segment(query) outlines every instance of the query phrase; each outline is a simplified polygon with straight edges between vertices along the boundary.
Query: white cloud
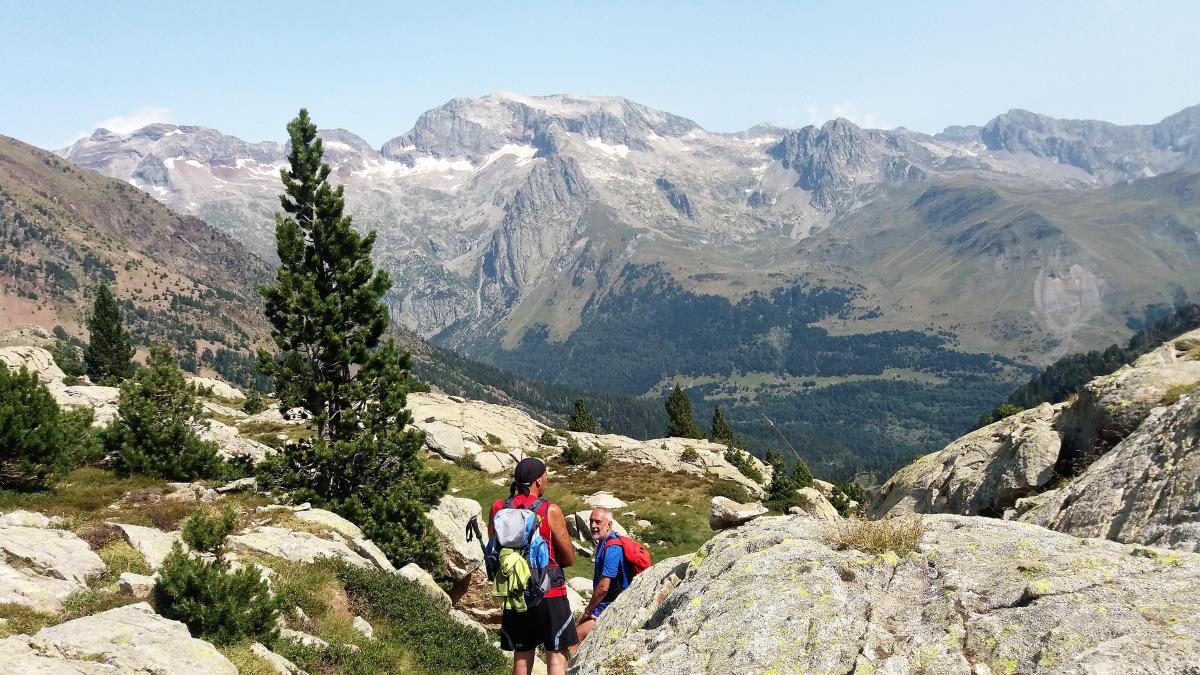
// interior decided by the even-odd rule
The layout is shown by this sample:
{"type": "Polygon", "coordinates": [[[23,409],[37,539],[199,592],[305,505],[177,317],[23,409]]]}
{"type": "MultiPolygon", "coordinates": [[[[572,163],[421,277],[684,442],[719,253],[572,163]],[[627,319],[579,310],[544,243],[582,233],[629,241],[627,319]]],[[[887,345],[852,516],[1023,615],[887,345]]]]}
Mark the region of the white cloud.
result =
{"type": "MultiPolygon", "coordinates": [[[[92,130],[102,128],[118,134],[127,134],[154,123],[172,123],[176,119],[169,108],[162,106],[145,106],[129,114],[115,116],[97,121],[91,125],[92,130]]],[[[92,131],[77,131],[71,143],[91,135],[92,131]]]]}
{"type": "Polygon", "coordinates": [[[826,122],[840,117],[847,119],[861,127],[877,129],[886,128],[879,114],[873,111],[865,110],[851,102],[839,102],[831,104],[816,104],[807,102],[797,107],[776,109],[775,123],[787,127],[798,127],[810,124],[820,126],[826,122]]]}

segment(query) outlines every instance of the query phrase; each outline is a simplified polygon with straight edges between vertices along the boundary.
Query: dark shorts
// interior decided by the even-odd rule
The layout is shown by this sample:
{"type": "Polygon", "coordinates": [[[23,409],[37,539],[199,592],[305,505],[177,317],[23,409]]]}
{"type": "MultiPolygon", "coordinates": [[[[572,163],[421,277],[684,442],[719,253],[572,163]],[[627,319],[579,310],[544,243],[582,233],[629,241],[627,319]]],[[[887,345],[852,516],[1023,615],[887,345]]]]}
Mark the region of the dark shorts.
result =
{"type": "Polygon", "coordinates": [[[544,598],[542,602],[525,612],[518,612],[506,609],[503,613],[500,634],[501,649],[505,651],[521,652],[534,650],[540,645],[548,651],[562,651],[579,642],[574,619],[567,596],[550,598],[544,598]]]}

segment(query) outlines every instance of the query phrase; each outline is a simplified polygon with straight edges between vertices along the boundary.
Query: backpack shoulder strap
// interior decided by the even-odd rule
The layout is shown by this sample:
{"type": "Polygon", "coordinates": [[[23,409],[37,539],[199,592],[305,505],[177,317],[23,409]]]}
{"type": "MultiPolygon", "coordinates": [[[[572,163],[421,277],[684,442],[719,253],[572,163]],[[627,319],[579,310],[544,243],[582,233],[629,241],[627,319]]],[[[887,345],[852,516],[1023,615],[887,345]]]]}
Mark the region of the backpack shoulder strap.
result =
{"type": "Polygon", "coordinates": [[[505,509],[509,509],[513,508],[514,498],[510,496],[504,500],[503,507],[505,509]]]}
{"type": "Polygon", "coordinates": [[[539,512],[544,504],[548,506],[549,502],[539,497],[531,504],[529,508],[536,514],[541,515],[539,512]]]}

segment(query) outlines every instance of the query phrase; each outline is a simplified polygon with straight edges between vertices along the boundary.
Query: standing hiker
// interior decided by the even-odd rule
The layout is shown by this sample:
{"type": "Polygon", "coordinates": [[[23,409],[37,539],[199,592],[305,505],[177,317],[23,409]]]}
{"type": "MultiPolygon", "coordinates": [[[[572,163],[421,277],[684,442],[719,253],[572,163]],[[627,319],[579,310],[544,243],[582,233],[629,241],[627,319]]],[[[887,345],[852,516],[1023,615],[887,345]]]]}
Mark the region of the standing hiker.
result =
{"type": "Polygon", "coordinates": [[[486,557],[490,576],[494,578],[492,594],[500,598],[503,611],[500,634],[501,649],[514,652],[512,675],[527,675],[531,674],[538,644],[545,649],[549,675],[566,675],[568,649],[577,644],[579,640],[566,592],[564,566],[572,566],[575,557],[564,516],[559,506],[543,499],[548,477],[546,465],[537,458],[526,458],[517,464],[508,499],[497,500],[492,506],[489,519],[489,540],[486,557]]]}

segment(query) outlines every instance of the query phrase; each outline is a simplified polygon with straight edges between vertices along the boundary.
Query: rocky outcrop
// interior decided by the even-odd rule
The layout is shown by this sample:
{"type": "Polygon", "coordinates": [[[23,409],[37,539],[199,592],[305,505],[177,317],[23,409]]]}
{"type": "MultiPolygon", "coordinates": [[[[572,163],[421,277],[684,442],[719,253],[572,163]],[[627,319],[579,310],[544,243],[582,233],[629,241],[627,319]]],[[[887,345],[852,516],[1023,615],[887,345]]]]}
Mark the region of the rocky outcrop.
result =
{"type": "Polygon", "coordinates": [[[768,513],[768,509],[760,503],[750,504],[740,504],[728,498],[718,496],[711,499],[710,527],[714,530],[719,530],[736,527],[768,513]]]}
{"type": "Polygon", "coordinates": [[[89,578],[103,573],[106,567],[103,561],[93,552],[85,541],[68,531],[38,527],[0,526],[0,603],[10,603],[45,612],[54,612],[60,609],[64,600],[72,593],[84,589],[89,578]]]}
{"type": "Polygon", "coordinates": [[[1031,495],[1052,481],[1063,441],[1054,425],[1064,406],[1044,404],[974,431],[955,441],[942,450],[920,458],[897,473],[882,486],[879,499],[872,510],[872,517],[902,513],[950,513],[999,516],[1019,498],[1031,495]]]}
{"type": "Polygon", "coordinates": [[[119,392],[116,388],[87,385],[75,385],[67,386],[64,382],[65,375],[47,350],[38,347],[26,346],[0,347],[0,362],[13,371],[19,371],[22,367],[38,376],[40,382],[44,384],[56,402],[62,407],[85,407],[93,410],[93,424],[97,426],[105,426],[116,416],[119,392]]]}
{"type": "Polygon", "coordinates": [[[1200,329],[1183,335],[1142,356],[1111,374],[1096,378],[1083,387],[1076,402],[1063,413],[1064,455],[1061,465],[1073,472],[1080,471],[1132,433],[1154,409],[1180,392],[1200,385],[1200,362],[1194,350],[1200,347],[1200,329]]]}
{"type": "Polygon", "coordinates": [[[797,489],[797,493],[801,500],[800,505],[796,508],[814,518],[825,521],[835,521],[841,518],[837,510],[828,499],[825,492],[812,487],[797,489]]]}
{"type": "Polygon", "coordinates": [[[1084,540],[1030,525],[977,517],[939,515],[923,517],[925,529],[911,554],[868,555],[855,550],[835,550],[824,543],[833,526],[803,517],[765,517],[718,535],[693,556],[665,560],[639,576],[603,614],[571,665],[573,675],[649,671],[657,674],[854,672],[901,673],[1180,673],[1200,670],[1200,636],[1195,629],[1200,555],[1173,554],[1096,539],[1084,540]]]}
{"type": "MultiPolygon", "coordinates": [[[[238,671],[212,644],[191,637],[186,625],[158,616],[147,603],[137,603],[70,621],[39,631],[32,640],[23,637],[12,640],[25,640],[32,650],[45,655],[57,653],[70,664],[70,659],[83,659],[112,666],[114,670],[97,672],[145,673],[177,673],[181,675],[236,675],[238,671]]],[[[45,672],[73,672],[65,668],[45,672]]],[[[38,672],[18,669],[12,672],[38,672]]]]}
{"type": "MultiPolygon", "coordinates": [[[[1200,386],[1200,329],[1170,341],[1112,373],[1087,382],[1075,400],[1052,406],[1047,403],[967,434],[936,453],[919,458],[885,483],[871,511],[873,517],[906,513],[948,512],[969,515],[1027,517],[1065,531],[1073,531],[1075,521],[1086,536],[1108,536],[1123,541],[1159,541],[1158,535],[1138,534],[1124,524],[1130,513],[1112,511],[1112,501],[1145,499],[1129,495],[1156,480],[1175,492],[1188,485],[1190,460],[1186,422],[1177,420],[1169,433],[1159,428],[1154,412],[1200,386]],[[1094,466],[1124,442],[1140,434],[1134,450],[1127,448],[1124,455],[1149,453],[1155,447],[1176,457],[1172,462],[1156,466],[1152,477],[1126,475],[1130,482],[1113,482],[1114,459],[1093,470],[1094,466]],[[1111,504],[1084,517],[1082,506],[1072,518],[1050,514],[1063,499],[1078,500],[1085,489],[1098,491],[1085,502],[1111,504]],[[1051,485],[1072,479],[1069,490],[1048,494],[1051,485]],[[1114,519],[1083,523],[1107,510],[1114,519]],[[1167,448],[1164,434],[1175,434],[1176,445],[1167,448]],[[1151,426],[1144,435],[1139,432],[1144,425],[1151,426]]],[[[1172,494],[1155,503],[1126,504],[1145,511],[1141,517],[1160,524],[1183,517],[1190,507],[1172,494]]],[[[1129,460],[1148,467],[1145,460],[1129,460]]]]}
{"type": "Polygon", "coordinates": [[[238,389],[219,379],[192,376],[188,375],[186,378],[188,383],[194,387],[199,391],[206,392],[210,395],[220,399],[237,403],[245,402],[245,394],[238,389]]]}
{"type": "Polygon", "coordinates": [[[1200,394],[1192,394],[1169,408],[1156,408],[1135,432],[1097,460],[1081,475],[1061,488],[1041,495],[1036,506],[1019,515],[1019,519],[1082,537],[1104,537],[1123,542],[1132,542],[1200,553],[1200,427],[1200,394]]]}
{"type": "Polygon", "coordinates": [[[310,508],[294,512],[294,517],[300,520],[322,526],[340,535],[348,540],[360,539],[364,538],[364,534],[358,526],[344,518],[332,512],[322,509],[310,508]]]}
{"type": "MultiPolygon", "coordinates": [[[[540,439],[550,428],[515,408],[435,393],[412,393],[406,398],[416,427],[425,432],[427,449],[448,460],[455,461],[471,455],[488,473],[501,473],[509,470],[530,451],[550,456],[561,452],[567,439],[556,438],[557,446],[541,445],[540,439]]],[[[745,476],[723,457],[728,446],[703,440],[670,438],[643,441],[613,434],[589,434],[570,432],[571,436],[585,446],[595,446],[605,449],[610,460],[652,465],[668,472],[680,472],[738,482],[756,495],[762,495],[762,486],[745,476]],[[683,459],[688,448],[695,452],[695,459],[683,459]]],[[[769,481],[772,469],[759,460],[750,459],[769,481]]]]}

